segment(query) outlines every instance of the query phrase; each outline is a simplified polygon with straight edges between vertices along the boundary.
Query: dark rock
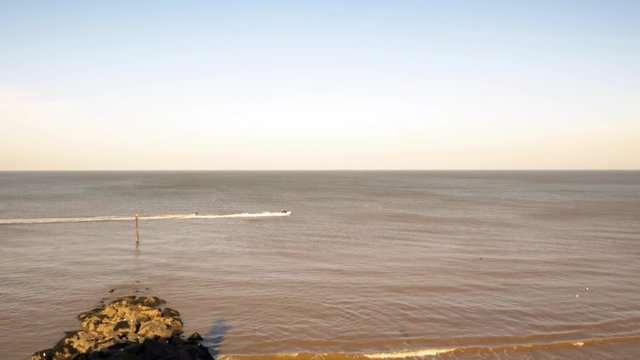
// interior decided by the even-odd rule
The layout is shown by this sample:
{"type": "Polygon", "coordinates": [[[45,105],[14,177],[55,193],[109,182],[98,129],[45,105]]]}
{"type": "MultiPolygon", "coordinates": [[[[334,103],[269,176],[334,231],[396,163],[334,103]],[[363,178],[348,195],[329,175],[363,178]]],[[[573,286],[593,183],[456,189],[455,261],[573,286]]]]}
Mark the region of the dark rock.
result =
{"type": "Polygon", "coordinates": [[[93,316],[99,313],[104,310],[104,306],[100,306],[88,311],[80,313],[77,318],[81,321],[88,317],[93,316]]]}
{"type": "Polygon", "coordinates": [[[153,307],[157,307],[167,302],[166,301],[157,297],[153,296],[141,296],[136,299],[135,302],[137,304],[153,307]]]}
{"type": "Polygon", "coordinates": [[[179,318],[180,318],[180,314],[178,311],[168,307],[162,311],[162,315],[166,317],[179,318]]]}
{"type": "Polygon", "coordinates": [[[123,320],[117,323],[116,324],[113,329],[114,329],[114,331],[122,329],[127,329],[131,326],[129,326],[129,322],[125,320],[123,320]]]}
{"type": "Polygon", "coordinates": [[[32,360],[52,360],[55,352],[53,348],[49,349],[47,349],[36,352],[32,355],[32,360]]]}
{"type": "Polygon", "coordinates": [[[78,353],[78,350],[76,349],[72,346],[68,344],[59,342],[53,349],[54,351],[54,359],[61,359],[70,358],[74,355],[78,353]]]}
{"type": "Polygon", "coordinates": [[[123,343],[119,343],[115,344],[108,348],[101,351],[102,352],[108,354],[114,354],[127,352],[130,353],[134,353],[137,351],[140,346],[141,345],[137,343],[121,342],[123,343]]]}
{"type": "Polygon", "coordinates": [[[47,349],[33,354],[32,360],[92,360],[96,359],[125,360],[155,360],[159,359],[170,360],[209,360],[213,359],[208,349],[199,343],[203,338],[196,332],[186,340],[181,336],[183,324],[178,311],[170,308],[159,308],[165,301],[153,296],[138,297],[134,296],[125,296],[117,299],[106,305],[81,313],[78,318],[81,322],[82,330],[66,332],[64,337],[51,349],[47,349]]]}

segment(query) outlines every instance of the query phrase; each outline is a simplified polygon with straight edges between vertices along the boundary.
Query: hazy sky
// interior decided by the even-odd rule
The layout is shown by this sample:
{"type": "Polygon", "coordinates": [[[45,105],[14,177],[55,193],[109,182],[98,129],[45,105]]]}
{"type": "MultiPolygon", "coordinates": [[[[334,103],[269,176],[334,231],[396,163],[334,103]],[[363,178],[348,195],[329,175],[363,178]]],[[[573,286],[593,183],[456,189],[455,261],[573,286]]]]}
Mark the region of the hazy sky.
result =
{"type": "Polygon", "coordinates": [[[640,1],[537,0],[527,1],[398,1],[347,0],[333,1],[204,1],[60,1],[0,0],[0,170],[116,169],[640,169],[640,1]]]}

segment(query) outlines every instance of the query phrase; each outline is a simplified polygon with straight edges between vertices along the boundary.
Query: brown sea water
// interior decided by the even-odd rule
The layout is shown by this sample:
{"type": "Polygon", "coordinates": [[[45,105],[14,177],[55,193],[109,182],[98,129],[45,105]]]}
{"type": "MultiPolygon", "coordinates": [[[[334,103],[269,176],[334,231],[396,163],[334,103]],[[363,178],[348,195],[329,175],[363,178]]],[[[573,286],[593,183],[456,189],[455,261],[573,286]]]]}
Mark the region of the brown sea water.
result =
{"type": "Polygon", "coordinates": [[[213,327],[220,340],[219,353],[224,358],[372,359],[385,358],[503,359],[640,359],[640,172],[92,172],[6,173],[0,173],[0,219],[149,215],[182,213],[227,214],[293,210],[290,217],[169,220],[141,221],[141,247],[135,250],[133,221],[0,225],[0,359],[26,359],[36,350],[52,346],[66,331],[79,327],[75,315],[96,305],[101,299],[134,293],[158,295],[182,313],[186,331],[206,333],[213,327]]]}

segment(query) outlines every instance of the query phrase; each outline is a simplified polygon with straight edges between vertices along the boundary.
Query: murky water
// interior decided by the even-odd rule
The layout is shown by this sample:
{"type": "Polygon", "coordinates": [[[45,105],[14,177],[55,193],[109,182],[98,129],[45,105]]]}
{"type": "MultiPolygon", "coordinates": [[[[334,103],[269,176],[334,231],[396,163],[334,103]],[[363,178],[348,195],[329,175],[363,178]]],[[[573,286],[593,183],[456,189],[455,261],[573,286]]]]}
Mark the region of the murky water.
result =
{"type": "Polygon", "coordinates": [[[362,358],[523,359],[589,358],[632,359],[640,358],[640,172],[134,172],[98,173],[0,173],[0,219],[73,218],[170,214],[216,215],[293,210],[292,216],[256,218],[210,218],[141,220],[141,246],[136,250],[134,221],[0,225],[0,359],[26,359],[36,350],[52,346],[66,330],[79,328],[75,316],[103,299],[134,293],[158,295],[182,312],[187,332],[208,332],[213,325],[224,328],[220,352],[223,357],[234,358],[282,355],[293,358],[357,359],[362,358]]]}

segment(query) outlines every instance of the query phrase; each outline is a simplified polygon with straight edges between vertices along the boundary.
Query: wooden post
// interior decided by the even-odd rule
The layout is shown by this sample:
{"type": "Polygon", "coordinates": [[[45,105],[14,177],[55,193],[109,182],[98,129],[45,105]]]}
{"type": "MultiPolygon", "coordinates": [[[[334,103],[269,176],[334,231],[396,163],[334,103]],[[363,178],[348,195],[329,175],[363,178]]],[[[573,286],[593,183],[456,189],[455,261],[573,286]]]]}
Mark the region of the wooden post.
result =
{"type": "Polygon", "coordinates": [[[139,231],[139,218],[137,214],[135,215],[136,233],[136,247],[140,246],[139,245],[140,238],[139,231]]]}

